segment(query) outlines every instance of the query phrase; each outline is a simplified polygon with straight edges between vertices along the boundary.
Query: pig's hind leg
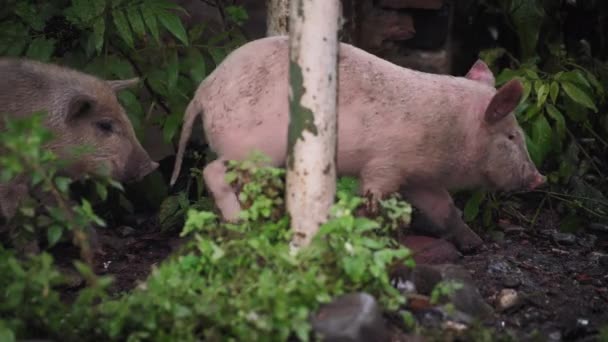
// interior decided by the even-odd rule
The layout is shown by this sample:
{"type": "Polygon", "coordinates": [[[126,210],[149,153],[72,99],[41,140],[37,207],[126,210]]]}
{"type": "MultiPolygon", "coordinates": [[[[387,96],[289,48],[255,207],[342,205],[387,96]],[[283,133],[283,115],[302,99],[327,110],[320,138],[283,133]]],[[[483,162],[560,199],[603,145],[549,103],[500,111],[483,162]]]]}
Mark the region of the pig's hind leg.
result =
{"type": "Polygon", "coordinates": [[[411,204],[422,212],[422,216],[417,225],[426,233],[441,237],[453,242],[460,251],[465,252],[471,251],[479,247],[483,242],[479,236],[469,228],[467,224],[462,220],[460,211],[456,208],[450,195],[445,189],[435,188],[425,188],[412,186],[408,186],[404,190],[405,197],[411,204]]]}
{"type": "Polygon", "coordinates": [[[214,199],[215,203],[225,220],[231,222],[237,222],[241,207],[235,192],[233,188],[226,182],[225,178],[227,169],[225,165],[225,159],[220,158],[208,164],[203,170],[203,177],[206,184],[214,199]]]}

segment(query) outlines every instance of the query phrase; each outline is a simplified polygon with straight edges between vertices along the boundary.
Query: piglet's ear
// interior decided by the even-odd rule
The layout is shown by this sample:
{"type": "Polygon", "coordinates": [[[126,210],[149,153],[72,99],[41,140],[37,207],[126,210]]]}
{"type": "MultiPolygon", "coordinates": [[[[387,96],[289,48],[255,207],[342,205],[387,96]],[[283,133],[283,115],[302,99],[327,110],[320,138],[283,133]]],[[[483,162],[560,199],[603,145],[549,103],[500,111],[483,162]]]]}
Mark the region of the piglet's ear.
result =
{"type": "Polygon", "coordinates": [[[65,118],[66,121],[70,121],[77,120],[86,116],[90,113],[95,105],[95,100],[87,95],[74,95],[69,101],[67,110],[67,114],[65,118]]]}
{"type": "Polygon", "coordinates": [[[110,87],[115,91],[113,92],[117,92],[121,90],[135,86],[139,81],[139,77],[129,79],[125,80],[112,80],[106,81],[110,87]]]}
{"type": "Polygon", "coordinates": [[[501,120],[516,108],[523,95],[523,85],[519,80],[513,79],[501,87],[496,93],[490,102],[485,113],[485,119],[489,124],[493,124],[501,120]]]}
{"type": "Polygon", "coordinates": [[[465,77],[469,79],[483,83],[493,87],[495,86],[495,80],[494,76],[489,68],[486,63],[479,59],[474,64],[468,72],[465,77]]]}

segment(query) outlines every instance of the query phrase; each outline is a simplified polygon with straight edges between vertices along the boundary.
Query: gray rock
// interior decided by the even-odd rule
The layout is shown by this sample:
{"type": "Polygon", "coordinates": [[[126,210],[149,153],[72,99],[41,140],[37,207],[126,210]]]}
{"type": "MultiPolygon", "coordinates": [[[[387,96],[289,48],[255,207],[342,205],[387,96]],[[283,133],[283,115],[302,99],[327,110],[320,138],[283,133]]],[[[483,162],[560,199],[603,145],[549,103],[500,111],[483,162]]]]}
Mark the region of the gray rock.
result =
{"type": "Polygon", "coordinates": [[[324,341],[340,342],[355,341],[389,341],[389,330],[382,316],[381,310],[374,297],[366,293],[351,293],[339,297],[335,299],[330,303],[322,306],[312,318],[312,326],[315,332],[321,336],[324,341]]]}
{"type": "Polygon", "coordinates": [[[608,225],[599,223],[591,223],[588,227],[589,230],[602,233],[608,233],[608,225]]]}
{"type": "Polygon", "coordinates": [[[572,234],[568,233],[554,232],[552,235],[553,241],[561,245],[571,245],[575,243],[576,241],[576,236],[572,234]]]}

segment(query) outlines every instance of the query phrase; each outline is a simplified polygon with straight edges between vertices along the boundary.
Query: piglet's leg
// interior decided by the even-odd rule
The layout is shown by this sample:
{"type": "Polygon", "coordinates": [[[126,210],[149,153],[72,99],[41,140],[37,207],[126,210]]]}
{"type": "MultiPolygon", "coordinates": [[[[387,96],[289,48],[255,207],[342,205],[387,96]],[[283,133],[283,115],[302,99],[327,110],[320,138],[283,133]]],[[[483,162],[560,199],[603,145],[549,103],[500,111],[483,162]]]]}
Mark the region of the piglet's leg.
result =
{"type": "Polygon", "coordinates": [[[424,232],[444,238],[454,243],[459,250],[463,252],[469,252],[474,250],[480,246],[483,242],[479,236],[469,228],[467,224],[462,220],[460,211],[456,208],[450,195],[445,189],[433,188],[422,188],[409,186],[405,189],[404,194],[406,198],[412,205],[420,210],[424,217],[420,225],[424,227],[424,232]]]}
{"type": "Polygon", "coordinates": [[[402,178],[399,169],[391,165],[390,161],[382,160],[372,160],[371,162],[367,163],[360,173],[360,191],[361,195],[367,197],[367,210],[369,214],[376,214],[378,211],[378,201],[384,198],[385,196],[398,191],[402,178]]]}
{"type": "Polygon", "coordinates": [[[238,216],[241,210],[241,206],[233,189],[225,180],[225,176],[227,170],[224,163],[225,159],[217,159],[206,166],[203,171],[203,178],[215,201],[215,203],[225,220],[231,222],[235,222],[238,220],[238,216]]]}

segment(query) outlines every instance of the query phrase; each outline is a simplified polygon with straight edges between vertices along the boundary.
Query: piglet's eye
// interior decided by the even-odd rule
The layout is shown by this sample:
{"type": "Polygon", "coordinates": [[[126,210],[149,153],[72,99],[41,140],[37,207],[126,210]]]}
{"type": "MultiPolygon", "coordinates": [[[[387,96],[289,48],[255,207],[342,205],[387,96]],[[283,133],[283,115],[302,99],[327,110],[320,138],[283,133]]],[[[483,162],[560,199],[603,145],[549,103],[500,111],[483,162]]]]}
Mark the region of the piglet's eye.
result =
{"type": "Polygon", "coordinates": [[[97,121],[95,124],[97,128],[98,129],[103,132],[106,133],[111,133],[114,131],[114,127],[112,122],[108,120],[100,120],[102,121],[97,121]]]}
{"type": "Polygon", "coordinates": [[[514,140],[515,139],[515,135],[513,134],[509,134],[508,137],[509,140],[514,140]]]}

